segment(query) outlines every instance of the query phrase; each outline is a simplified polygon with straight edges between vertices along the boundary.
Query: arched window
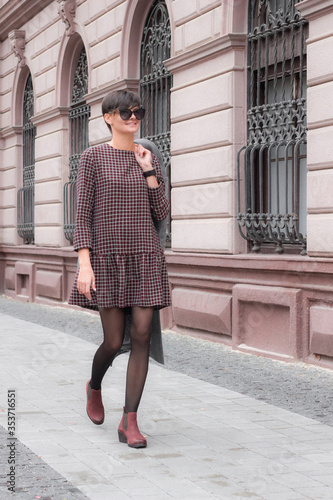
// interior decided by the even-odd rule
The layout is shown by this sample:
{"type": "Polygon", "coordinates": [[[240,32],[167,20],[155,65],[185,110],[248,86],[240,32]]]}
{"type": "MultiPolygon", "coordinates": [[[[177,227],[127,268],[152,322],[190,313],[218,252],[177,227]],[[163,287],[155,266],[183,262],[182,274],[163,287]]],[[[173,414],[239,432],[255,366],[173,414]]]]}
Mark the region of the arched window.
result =
{"type": "MultiPolygon", "coordinates": [[[[172,76],[164,65],[164,61],[170,57],[171,45],[171,35],[170,22],[167,9],[165,2],[156,0],[153,4],[148,15],[144,29],[141,45],[141,63],[140,88],[142,104],[146,108],[147,112],[145,117],[141,125],[141,136],[153,141],[159,149],[163,157],[169,181],[169,185],[168,190],[170,199],[170,171],[171,153],[170,92],[172,84],[172,76]]],[[[167,229],[167,243],[170,242],[170,220],[167,229]]]]}
{"type": "Polygon", "coordinates": [[[69,113],[70,131],[70,146],[69,169],[69,180],[64,187],[64,231],[66,239],[73,243],[76,206],[76,183],[78,166],[82,152],[89,146],[89,135],[88,137],[89,128],[90,106],[86,104],[84,97],[88,90],[88,68],[86,52],[84,46],[79,57],[73,80],[72,90],[71,105],[69,113]]]}
{"type": "Polygon", "coordinates": [[[29,244],[34,243],[34,209],[35,179],[35,143],[36,129],[31,120],[34,114],[34,95],[31,74],[29,74],[25,87],[23,105],[23,187],[17,191],[17,228],[19,236],[22,238],[25,244],[29,244]]]}
{"type": "Polygon", "coordinates": [[[308,24],[297,9],[298,0],[249,0],[248,64],[248,136],[247,147],[240,151],[238,158],[238,221],[241,235],[252,243],[252,250],[256,251],[274,244],[277,252],[281,253],[287,248],[299,244],[304,254],[306,246],[306,92],[306,41],[308,24]]]}

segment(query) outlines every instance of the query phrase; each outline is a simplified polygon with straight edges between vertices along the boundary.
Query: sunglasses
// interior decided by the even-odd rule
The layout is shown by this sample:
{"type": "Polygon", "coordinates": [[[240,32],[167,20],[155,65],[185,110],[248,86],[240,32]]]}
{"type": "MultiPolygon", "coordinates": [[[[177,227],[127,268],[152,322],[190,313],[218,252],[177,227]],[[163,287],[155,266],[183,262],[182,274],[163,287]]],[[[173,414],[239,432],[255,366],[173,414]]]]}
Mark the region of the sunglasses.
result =
{"type": "Polygon", "coordinates": [[[138,120],[142,120],[144,118],[145,114],[145,109],[141,107],[142,108],[140,108],[133,110],[132,110],[128,108],[121,108],[120,107],[119,112],[121,119],[125,121],[130,119],[132,115],[133,114],[134,114],[136,119],[138,120]]]}

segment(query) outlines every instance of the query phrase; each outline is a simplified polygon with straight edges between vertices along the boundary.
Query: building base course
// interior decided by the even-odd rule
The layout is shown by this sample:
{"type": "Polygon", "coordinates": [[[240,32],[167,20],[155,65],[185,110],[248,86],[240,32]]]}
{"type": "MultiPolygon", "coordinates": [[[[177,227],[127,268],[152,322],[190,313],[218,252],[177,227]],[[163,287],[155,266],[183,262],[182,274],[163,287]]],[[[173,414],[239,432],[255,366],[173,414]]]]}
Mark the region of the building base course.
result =
{"type": "MultiPolygon", "coordinates": [[[[238,350],[282,360],[300,360],[333,368],[333,335],[331,326],[333,322],[333,292],[331,284],[333,277],[333,262],[329,259],[281,255],[272,260],[269,255],[243,255],[233,256],[181,253],[166,250],[166,256],[173,302],[173,307],[161,310],[161,321],[164,328],[224,343],[238,350]]],[[[4,285],[2,292],[7,296],[23,301],[68,306],[68,299],[74,280],[77,267],[77,255],[72,248],[47,249],[34,246],[1,246],[0,251],[0,261],[1,281],[4,285]]]]}

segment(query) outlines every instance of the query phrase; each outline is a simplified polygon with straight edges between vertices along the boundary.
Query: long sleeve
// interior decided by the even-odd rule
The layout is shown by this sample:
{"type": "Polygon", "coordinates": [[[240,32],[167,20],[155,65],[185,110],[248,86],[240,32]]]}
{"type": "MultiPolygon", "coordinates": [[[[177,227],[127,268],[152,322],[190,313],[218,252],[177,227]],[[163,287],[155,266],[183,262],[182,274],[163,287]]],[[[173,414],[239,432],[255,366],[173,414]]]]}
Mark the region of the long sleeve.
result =
{"type": "Polygon", "coordinates": [[[165,185],[163,177],[158,159],[154,156],[152,156],[152,165],[156,172],[156,176],[158,184],[158,187],[154,188],[148,187],[148,192],[151,210],[152,215],[154,219],[160,221],[164,220],[167,216],[169,212],[170,208],[170,204],[166,196],[165,191],[165,185]]]}
{"type": "Polygon", "coordinates": [[[92,248],[92,238],[91,231],[95,189],[95,171],[90,149],[88,148],[81,156],[78,172],[77,181],[77,202],[75,226],[74,237],[74,248],[76,251],[82,248],[92,248]]]}

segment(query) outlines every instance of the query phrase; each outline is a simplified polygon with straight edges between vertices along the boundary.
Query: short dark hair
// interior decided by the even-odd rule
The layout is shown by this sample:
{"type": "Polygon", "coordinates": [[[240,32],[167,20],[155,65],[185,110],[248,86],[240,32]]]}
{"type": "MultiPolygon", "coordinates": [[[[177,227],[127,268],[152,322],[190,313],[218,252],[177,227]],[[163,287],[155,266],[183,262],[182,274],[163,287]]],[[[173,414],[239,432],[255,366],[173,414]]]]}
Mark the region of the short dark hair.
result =
{"type": "MultiPolygon", "coordinates": [[[[141,102],[140,97],[136,93],[126,90],[120,90],[113,92],[111,92],[105,96],[102,102],[102,112],[103,118],[106,113],[110,113],[118,109],[123,108],[127,108],[131,109],[135,107],[141,107],[141,102]]],[[[111,127],[107,122],[106,124],[107,126],[112,133],[111,127]]]]}

